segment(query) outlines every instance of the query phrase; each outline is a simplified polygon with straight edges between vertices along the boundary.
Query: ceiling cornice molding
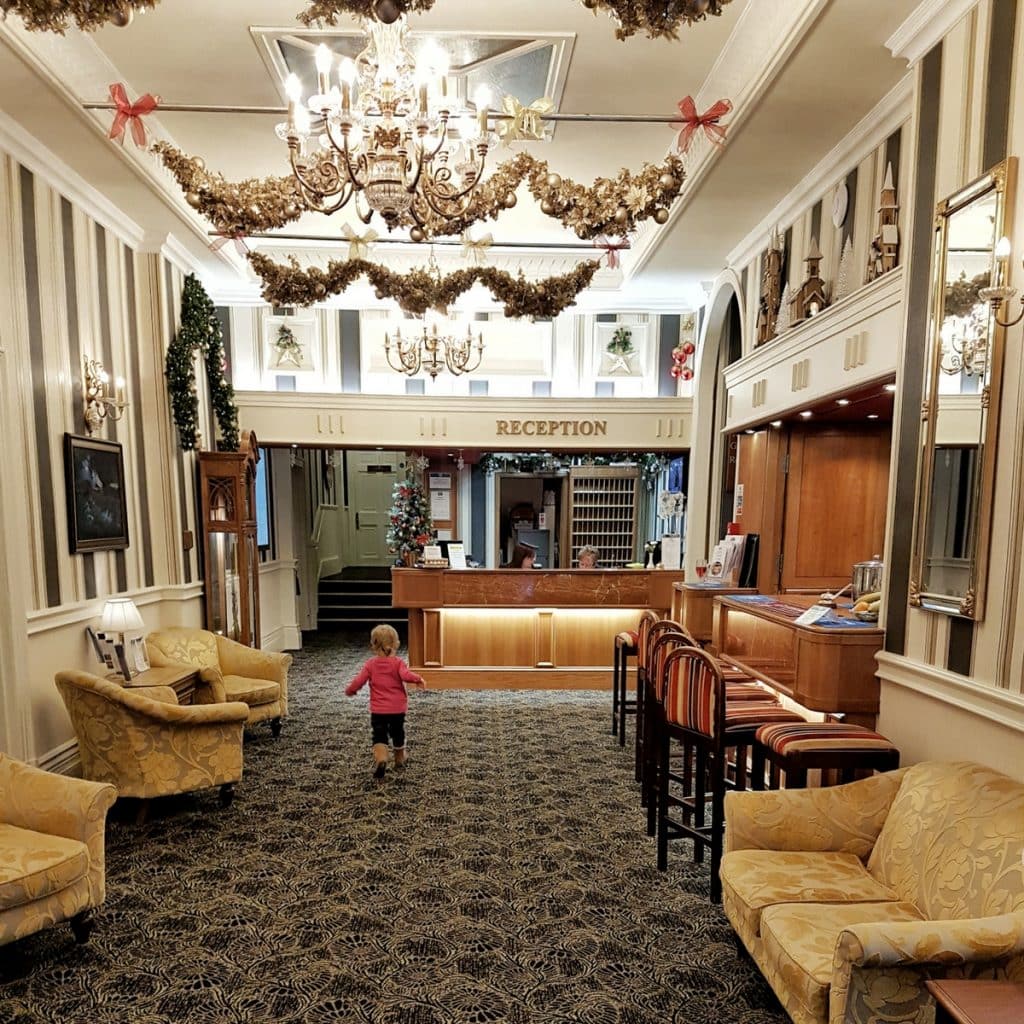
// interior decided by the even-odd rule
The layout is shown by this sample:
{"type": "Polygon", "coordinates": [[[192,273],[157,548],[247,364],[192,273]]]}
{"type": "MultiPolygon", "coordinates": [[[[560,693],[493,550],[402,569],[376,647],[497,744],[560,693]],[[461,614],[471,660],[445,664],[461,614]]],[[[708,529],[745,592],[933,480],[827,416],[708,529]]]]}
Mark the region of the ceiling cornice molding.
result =
{"type": "Polygon", "coordinates": [[[906,60],[909,66],[913,66],[936,45],[978,4],[981,0],[924,0],[887,40],[886,45],[894,57],[906,60]]]}
{"type": "Polygon", "coordinates": [[[55,154],[44,146],[16,121],[0,110],[0,148],[80,209],[91,218],[133,250],[139,250],[144,240],[144,230],[55,154]]]}
{"type": "Polygon", "coordinates": [[[808,197],[822,195],[848,173],[849,169],[879,145],[898,127],[913,116],[914,75],[908,73],[761,221],[730,253],[727,260],[728,266],[740,269],[749,263],[758,252],[765,248],[770,232],[777,226],[788,226],[809,206],[808,197]]]}
{"type": "MultiPolygon", "coordinates": [[[[734,104],[728,123],[730,135],[735,136],[744,122],[756,109],[772,82],[781,72],[799,43],[827,5],[829,0],[813,0],[797,5],[790,0],[759,0],[746,6],[714,65],[695,96],[698,111],[704,110],[720,98],[727,98],[734,104]]],[[[633,238],[631,257],[623,260],[627,281],[641,271],[694,198],[702,180],[719,154],[719,149],[700,133],[695,135],[684,159],[686,178],[679,196],[671,206],[669,219],[664,226],[656,227],[648,220],[633,238]]]]}

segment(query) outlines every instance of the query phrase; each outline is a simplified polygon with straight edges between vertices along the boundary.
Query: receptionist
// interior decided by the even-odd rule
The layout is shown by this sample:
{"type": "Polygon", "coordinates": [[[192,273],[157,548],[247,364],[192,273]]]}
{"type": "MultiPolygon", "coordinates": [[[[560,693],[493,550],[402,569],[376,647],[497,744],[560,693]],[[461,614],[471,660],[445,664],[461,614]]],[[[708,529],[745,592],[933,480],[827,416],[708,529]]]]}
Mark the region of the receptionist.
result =
{"type": "Polygon", "coordinates": [[[510,559],[504,568],[519,569],[532,569],[536,556],[536,548],[523,544],[516,544],[513,549],[510,559]]]}
{"type": "Polygon", "coordinates": [[[593,546],[588,545],[581,548],[578,553],[578,568],[583,569],[597,569],[600,556],[600,550],[593,546]]]}

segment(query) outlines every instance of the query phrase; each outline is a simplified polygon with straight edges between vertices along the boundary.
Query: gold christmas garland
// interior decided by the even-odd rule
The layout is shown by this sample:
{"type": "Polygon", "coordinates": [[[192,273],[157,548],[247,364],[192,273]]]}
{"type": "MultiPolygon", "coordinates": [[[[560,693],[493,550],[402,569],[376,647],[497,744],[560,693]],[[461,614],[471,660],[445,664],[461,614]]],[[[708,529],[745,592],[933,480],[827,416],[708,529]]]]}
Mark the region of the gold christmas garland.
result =
{"type": "MultiPolygon", "coordinates": [[[[93,30],[107,23],[123,26],[129,24],[135,11],[151,10],[161,0],[0,0],[0,12],[20,15],[29,30],[63,33],[72,20],[83,30],[93,30]]],[[[722,14],[722,8],[732,0],[580,0],[587,9],[607,11],[617,22],[616,37],[624,40],[641,30],[652,38],[677,38],[679,27],[722,14]]],[[[392,21],[402,14],[426,12],[434,6],[435,0],[310,0],[308,9],[298,16],[303,23],[334,24],[341,15],[392,21]]]]}
{"type": "MultiPolygon", "coordinates": [[[[653,217],[658,224],[668,220],[668,208],[679,193],[684,177],[682,160],[672,153],[660,165],[646,165],[637,174],[623,168],[615,178],[599,178],[588,188],[550,172],[546,162],[522,152],[496,168],[495,173],[479,185],[473,202],[465,215],[448,220],[432,217],[427,220],[427,229],[414,239],[459,235],[476,222],[495,218],[502,210],[515,205],[515,190],[524,179],[544,214],[556,218],[583,240],[611,235],[624,236],[641,221],[653,217]]],[[[239,237],[282,227],[300,217],[308,209],[295,178],[290,176],[229,182],[219,174],[209,172],[201,159],[188,156],[166,142],[157,142],[153,148],[185,193],[187,203],[207,218],[222,236],[239,237]]],[[[411,217],[401,223],[413,224],[411,217]]]]}
{"type": "Polygon", "coordinates": [[[476,283],[484,284],[503,304],[506,317],[552,317],[564,310],[590,283],[601,262],[593,260],[579,264],[571,273],[529,283],[521,273],[515,276],[491,267],[476,267],[459,270],[443,276],[435,271],[419,268],[401,276],[364,259],[331,261],[325,270],[315,267],[303,270],[293,257],[288,265],[277,263],[264,254],[252,251],[247,258],[263,282],[262,297],[273,306],[307,306],[344,291],[360,276],[365,276],[374,288],[379,299],[392,298],[408,313],[420,316],[429,309],[443,311],[476,283]]]}

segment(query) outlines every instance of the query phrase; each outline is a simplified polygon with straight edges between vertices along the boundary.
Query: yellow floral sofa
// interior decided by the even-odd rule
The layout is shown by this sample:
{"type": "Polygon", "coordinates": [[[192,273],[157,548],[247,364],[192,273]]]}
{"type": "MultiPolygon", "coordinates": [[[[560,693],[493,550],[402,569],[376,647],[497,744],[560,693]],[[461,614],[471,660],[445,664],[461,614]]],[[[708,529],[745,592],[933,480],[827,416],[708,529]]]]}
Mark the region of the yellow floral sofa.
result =
{"type": "Polygon", "coordinates": [[[84,672],[59,672],[54,679],[70,716],[77,737],[83,777],[114,784],[120,797],[150,798],[221,786],[221,803],[228,804],[243,770],[243,730],[250,709],[238,702],[179,706],[173,688],[165,686],[131,688],[84,672]]]}
{"type": "Polygon", "coordinates": [[[113,786],[54,774],[16,761],[0,753],[0,946],[64,921],[69,921],[77,941],[85,942],[91,930],[90,910],[102,904],[105,896],[105,819],[118,794],[113,786]]]}
{"type": "Polygon", "coordinates": [[[912,767],[833,788],[728,794],[726,801],[726,851],[721,864],[724,909],[734,928],[795,1024],[932,1024],[935,1006],[923,985],[932,976],[1024,979],[1024,784],[976,763],[923,762],[912,767]]]}
{"type": "Polygon", "coordinates": [[[293,658],[288,654],[256,650],[206,630],[182,627],[173,627],[148,634],[146,641],[148,656],[152,667],[178,666],[185,665],[199,668],[201,679],[223,694],[217,699],[243,702],[249,706],[248,720],[250,724],[269,720],[274,737],[280,734],[282,720],[288,709],[288,670],[293,658]]]}

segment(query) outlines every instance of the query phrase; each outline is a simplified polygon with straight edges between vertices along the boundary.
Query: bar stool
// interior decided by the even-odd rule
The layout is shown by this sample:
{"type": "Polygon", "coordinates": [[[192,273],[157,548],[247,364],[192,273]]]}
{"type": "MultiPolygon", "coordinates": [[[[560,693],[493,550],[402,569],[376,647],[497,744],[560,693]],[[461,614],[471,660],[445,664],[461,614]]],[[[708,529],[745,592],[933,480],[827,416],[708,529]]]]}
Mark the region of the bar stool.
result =
{"type": "Polygon", "coordinates": [[[752,755],[752,789],[764,789],[766,761],[771,767],[770,788],[779,788],[779,771],[785,773],[785,788],[806,788],[808,769],[839,771],[841,783],[853,781],[859,771],[889,771],[899,767],[900,754],[889,739],[865,727],[839,722],[766,724],[756,731],[752,755]]]}
{"type": "Polygon", "coordinates": [[[751,744],[753,732],[764,723],[804,720],[776,703],[760,701],[728,701],[721,665],[703,651],[692,647],[680,647],[668,653],[664,665],[665,690],[656,750],[654,793],[657,800],[657,869],[667,869],[667,843],[670,838],[690,837],[694,843],[694,862],[702,862],[705,846],[711,850],[711,901],[721,902],[721,884],[718,873],[722,852],[724,820],[724,796],[727,786],[728,748],[751,744]],[[685,776],[671,773],[670,745],[673,738],[693,748],[696,760],[690,787],[685,776]],[[683,796],[674,796],[669,792],[672,782],[683,783],[683,796]],[[706,823],[707,787],[710,782],[711,824],[706,823]],[[681,819],[670,817],[672,807],[681,808],[681,819]]]}
{"type": "Polygon", "coordinates": [[[612,736],[617,734],[620,747],[625,745],[625,728],[627,715],[637,715],[637,701],[635,697],[631,700],[627,698],[628,663],[630,657],[636,658],[638,652],[639,630],[628,630],[616,634],[614,641],[613,681],[612,696],[612,736]]]}
{"type": "Polygon", "coordinates": [[[648,678],[647,667],[652,653],[654,641],[667,626],[679,630],[679,625],[669,620],[659,619],[656,614],[648,610],[643,613],[638,628],[636,699],[635,760],[635,781],[642,782],[643,776],[645,732],[647,725],[647,708],[646,703],[648,678]]]}

